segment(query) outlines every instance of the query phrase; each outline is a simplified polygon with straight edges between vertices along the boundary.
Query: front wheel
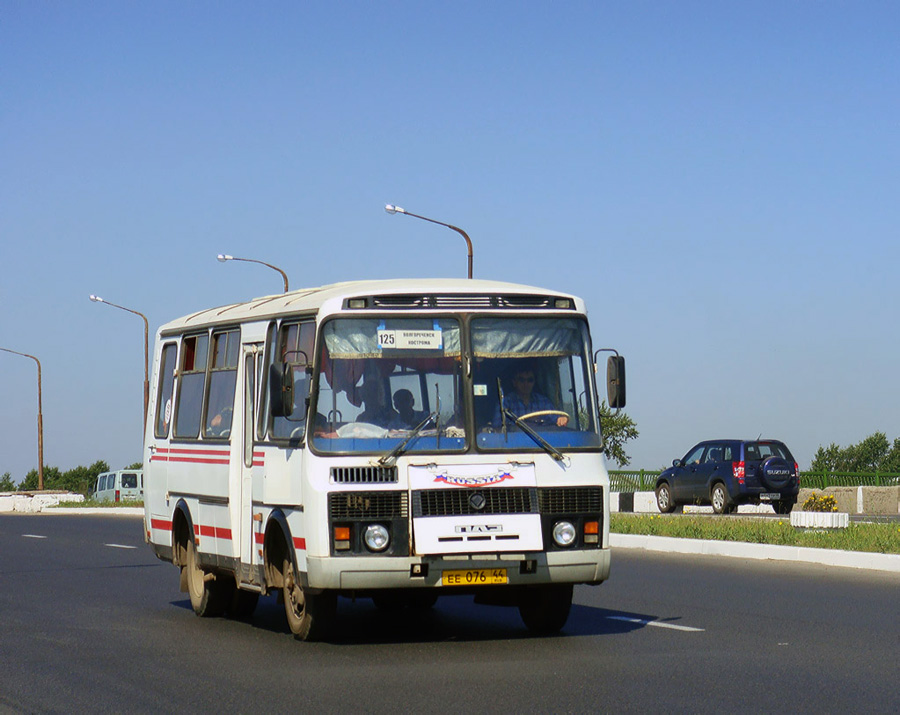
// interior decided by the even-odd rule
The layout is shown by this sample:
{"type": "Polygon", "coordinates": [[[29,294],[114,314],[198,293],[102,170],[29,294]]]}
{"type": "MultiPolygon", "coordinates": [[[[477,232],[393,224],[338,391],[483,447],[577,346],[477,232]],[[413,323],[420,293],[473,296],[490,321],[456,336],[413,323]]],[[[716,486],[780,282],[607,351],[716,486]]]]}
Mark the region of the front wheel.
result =
{"type": "Polygon", "coordinates": [[[189,595],[192,607],[196,615],[202,617],[213,617],[223,615],[225,608],[225,588],[222,582],[215,580],[212,574],[208,574],[201,568],[193,539],[188,539],[186,543],[186,563],[183,567],[185,573],[189,595]]]}
{"type": "Polygon", "coordinates": [[[336,610],[336,595],[332,593],[311,594],[304,590],[291,560],[287,557],[283,563],[282,573],[283,581],[283,597],[288,626],[296,639],[306,641],[320,640],[327,632],[334,618],[336,610]]]}
{"type": "Polygon", "coordinates": [[[527,589],[521,596],[519,602],[519,609],[520,615],[527,628],[536,634],[547,635],[557,633],[563,628],[568,618],[572,602],[573,588],[572,584],[553,584],[527,589]]]}
{"type": "Polygon", "coordinates": [[[723,483],[719,482],[713,486],[710,497],[713,510],[715,514],[728,514],[735,510],[735,506],[732,504],[727,491],[723,483]]]}
{"type": "Polygon", "coordinates": [[[673,501],[669,484],[663,481],[656,489],[656,497],[658,508],[661,513],[671,513],[675,510],[675,505],[673,501]]]}

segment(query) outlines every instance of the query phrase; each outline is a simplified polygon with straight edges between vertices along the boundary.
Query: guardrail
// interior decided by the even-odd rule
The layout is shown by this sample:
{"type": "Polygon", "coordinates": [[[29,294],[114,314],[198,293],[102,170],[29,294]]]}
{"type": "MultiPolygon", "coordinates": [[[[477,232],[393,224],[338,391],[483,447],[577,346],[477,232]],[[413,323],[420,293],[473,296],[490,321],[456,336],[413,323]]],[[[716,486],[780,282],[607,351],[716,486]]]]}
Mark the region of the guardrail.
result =
{"type": "MultiPolygon", "coordinates": [[[[800,472],[800,488],[822,489],[838,486],[856,487],[863,486],[900,486],[900,474],[894,473],[866,473],[832,472],[825,471],[821,472],[800,472]]],[[[624,493],[646,491],[653,491],[655,487],[655,482],[660,472],[655,470],[610,470],[609,475],[611,492],[624,493]]]]}

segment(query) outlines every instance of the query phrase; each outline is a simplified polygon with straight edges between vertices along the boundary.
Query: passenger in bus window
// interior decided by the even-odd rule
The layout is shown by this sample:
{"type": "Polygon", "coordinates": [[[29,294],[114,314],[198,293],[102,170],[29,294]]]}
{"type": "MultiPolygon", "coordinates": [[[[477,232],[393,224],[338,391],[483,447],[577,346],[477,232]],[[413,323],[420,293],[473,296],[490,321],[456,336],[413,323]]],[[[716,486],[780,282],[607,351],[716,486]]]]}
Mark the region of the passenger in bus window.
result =
{"type": "Polygon", "coordinates": [[[356,422],[360,422],[372,424],[389,429],[396,429],[402,426],[400,415],[391,408],[386,402],[383,389],[377,380],[369,378],[361,385],[361,394],[365,409],[356,417],[356,422]]]}
{"type": "Polygon", "coordinates": [[[231,407],[225,407],[212,417],[206,430],[206,436],[217,436],[226,437],[230,435],[233,410],[231,407]]]}
{"type": "Polygon", "coordinates": [[[425,419],[426,415],[425,411],[418,411],[414,409],[415,399],[413,393],[409,390],[404,388],[396,391],[393,396],[393,404],[399,416],[400,421],[404,427],[413,428],[417,426],[425,419]]]}
{"type": "MultiPolygon", "coordinates": [[[[537,412],[559,410],[550,399],[534,389],[535,383],[535,371],[529,367],[524,367],[519,369],[513,374],[512,383],[513,392],[505,392],[503,403],[506,408],[518,417],[537,412]]],[[[568,417],[563,415],[543,415],[526,420],[537,425],[555,425],[561,427],[567,426],[568,417]]],[[[495,427],[500,426],[502,419],[498,404],[492,423],[495,427]]]]}

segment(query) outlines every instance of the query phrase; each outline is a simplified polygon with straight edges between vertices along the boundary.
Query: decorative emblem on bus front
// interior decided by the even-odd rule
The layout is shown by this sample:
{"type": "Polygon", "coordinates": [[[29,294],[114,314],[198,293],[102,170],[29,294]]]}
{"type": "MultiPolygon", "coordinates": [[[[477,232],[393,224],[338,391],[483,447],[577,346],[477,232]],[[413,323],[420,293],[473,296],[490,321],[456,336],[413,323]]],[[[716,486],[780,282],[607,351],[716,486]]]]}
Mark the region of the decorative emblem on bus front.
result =
{"type": "Polygon", "coordinates": [[[507,472],[497,473],[497,474],[481,476],[456,476],[447,474],[437,475],[434,482],[442,482],[449,485],[473,488],[493,485],[509,479],[515,479],[512,475],[507,472]]]}

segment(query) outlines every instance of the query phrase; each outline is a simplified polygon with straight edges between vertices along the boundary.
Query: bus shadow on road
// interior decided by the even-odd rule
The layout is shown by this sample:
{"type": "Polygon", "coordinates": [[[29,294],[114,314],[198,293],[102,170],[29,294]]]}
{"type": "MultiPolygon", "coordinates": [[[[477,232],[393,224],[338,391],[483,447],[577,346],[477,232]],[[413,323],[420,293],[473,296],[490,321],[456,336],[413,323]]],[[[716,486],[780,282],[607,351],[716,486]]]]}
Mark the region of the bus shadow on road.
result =
{"type": "MultiPolygon", "coordinates": [[[[450,641],[461,642],[524,640],[535,638],[562,638],[624,634],[642,629],[652,622],[659,623],[658,616],[618,611],[574,604],[566,625],[560,633],[550,636],[539,636],[530,632],[521,620],[517,608],[475,604],[471,596],[442,596],[434,607],[427,609],[400,608],[395,610],[380,610],[369,598],[339,599],[337,617],[326,642],[337,645],[355,645],[442,642],[450,641]]],[[[261,598],[253,616],[241,625],[274,633],[289,634],[283,605],[272,596],[261,598]]],[[[190,600],[172,601],[173,606],[191,611],[190,600]]]]}

